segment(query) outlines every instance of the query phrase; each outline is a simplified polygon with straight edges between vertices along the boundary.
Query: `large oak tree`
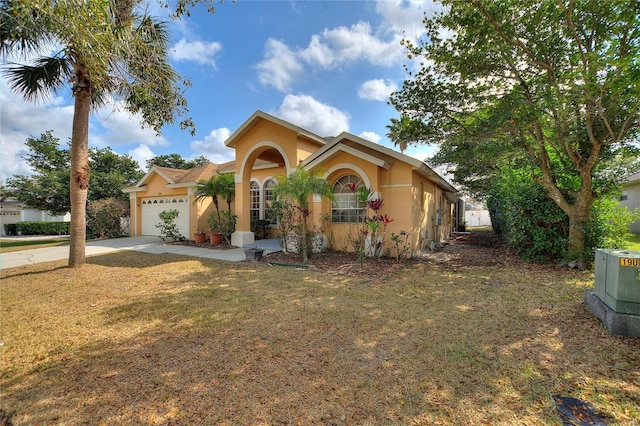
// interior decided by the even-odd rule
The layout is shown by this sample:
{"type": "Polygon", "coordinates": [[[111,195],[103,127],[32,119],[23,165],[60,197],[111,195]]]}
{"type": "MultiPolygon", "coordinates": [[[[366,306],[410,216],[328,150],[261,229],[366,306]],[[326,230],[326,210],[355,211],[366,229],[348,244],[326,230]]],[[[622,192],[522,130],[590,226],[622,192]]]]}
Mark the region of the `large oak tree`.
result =
{"type": "Polygon", "coordinates": [[[591,208],[598,197],[615,181],[607,172],[606,164],[618,158],[635,154],[629,149],[637,140],[640,123],[640,2],[636,0],[445,0],[443,13],[424,20],[428,35],[423,40],[405,40],[409,58],[422,61],[418,72],[411,71],[401,90],[392,95],[391,102],[403,116],[421,123],[417,140],[440,144],[440,159],[458,163],[458,179],[475,185],[494,170],[497,161],[534,164],[532,177],[569,218],[569,252],[576,257],[583,252],[591,208]]]}

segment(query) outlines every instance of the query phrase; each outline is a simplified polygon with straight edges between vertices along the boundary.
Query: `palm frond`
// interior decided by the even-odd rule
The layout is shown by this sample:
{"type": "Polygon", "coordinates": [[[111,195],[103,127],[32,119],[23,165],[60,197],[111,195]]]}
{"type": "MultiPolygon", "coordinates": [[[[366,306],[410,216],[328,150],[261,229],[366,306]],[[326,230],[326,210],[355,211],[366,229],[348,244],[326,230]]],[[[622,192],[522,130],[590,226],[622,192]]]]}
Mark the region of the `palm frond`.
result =
{"type": "Polygon", "coordinates": [[[47,32],[47,27],[42,24],[42,18],[38,12],[34,9],[28,8],[15,1],[10,0],[0,1],[0,55],[6,57],[10,55],[24,54],[27,55],[31,52],[37,52],[48,46],[53,45],[55,37],[51,34],[47,32]]]}
{"type": "Polygon", "coordinates": [[[12,89],[20,93],[30,100],[39,97],[45,98],[51,91],[56,91],[68,82],[71,74],[71,66],[66,58],[62,57],[41,57],[35,61],[34,65],[15,64],[7,70],[9,83],[12,89]]]}

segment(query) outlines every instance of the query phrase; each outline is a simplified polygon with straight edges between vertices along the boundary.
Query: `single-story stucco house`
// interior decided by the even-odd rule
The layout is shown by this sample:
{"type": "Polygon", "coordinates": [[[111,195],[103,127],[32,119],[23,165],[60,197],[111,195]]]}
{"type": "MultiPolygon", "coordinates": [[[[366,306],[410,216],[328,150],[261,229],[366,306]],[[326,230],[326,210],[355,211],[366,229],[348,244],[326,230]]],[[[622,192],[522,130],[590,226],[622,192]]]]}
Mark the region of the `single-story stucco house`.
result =
{"type": "MultiPolygon", "coordinates": [[[[640,172],[638,172],[629,176],[623,185],[622,193],[620,199],[620,206],[627,207],[630,211],[640,207],[640,172]]],[[[640,234],[640,221],[636,221],[635,223],[631,224],[630,229],[632,233],[640,234]]]]}
{"type": "Polygon", "coordinates": [[[189,170],[180,170],[154,167],[135,185],[123,190],[130,194],[131,218],[130,235],[160,235],[155,225],[159,222],[158,214],[163,210],[176,209],[181,213],[177,221],[180,232],[190,240],[197,230],[208,230],[207,219],[213,208],[210,201],[194,203],[193,190],[197,181],[210,178],[214,173],[235,173],[235,194],[232,209],[238,216],[236,230],[232,236],[232,244],[241,247],[254,242],[255,236],[251,229],[252,220],[265,219],[265,211],[273,197],[272,189],[277,176],[286,175],[300,165],[307,169],[319,171],[334,189],[335,201],[314,196],[311,205],[313,224],[320,226],[322,217],[331,217],[331,232],[337,249],[348,249],[347,236],[352,233],[359,206],[355,202],[355,194],[347,188],[349,183],[362,184],[374,191],[376,196],[385,200],[381,213],[393,218],[387,229],[387,242],[392,233],[408,232],[412,252],[443,241],[455,231],[460,218],[464,217],[464,203],[459,199],[457,190],[423,162],[352,134],[344,132],[337,136],[326,138],[261,111],[257,111],[242,124],[225,142],[226,146],[235,150],[235,161],[223,164],[210,164],[189,170]]]}
{"type": "Polygon", "coordinates": [[[14,197],[3,194],[0,198],[0,236],[6,236],[7,234],[4,225],[15,224],[19,222],[70,222],[71,217],[70,213],[56,216],[49,214],[49,212],[31,208],[19,201],[14,197]]]}

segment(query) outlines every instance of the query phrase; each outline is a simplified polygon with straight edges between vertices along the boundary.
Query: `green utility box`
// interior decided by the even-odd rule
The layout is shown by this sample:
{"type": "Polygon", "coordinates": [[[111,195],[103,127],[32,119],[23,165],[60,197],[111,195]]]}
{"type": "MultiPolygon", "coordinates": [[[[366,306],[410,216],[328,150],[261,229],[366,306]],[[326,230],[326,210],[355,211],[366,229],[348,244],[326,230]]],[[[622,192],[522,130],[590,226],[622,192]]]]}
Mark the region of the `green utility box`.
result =
{"type": "Polygon", "coordinates": [[[618,313],[634,315],[640,315],[640,251],[597,249],[595,259],[595,282],[594,293],[606,305],[614,311],[618,313]]]}

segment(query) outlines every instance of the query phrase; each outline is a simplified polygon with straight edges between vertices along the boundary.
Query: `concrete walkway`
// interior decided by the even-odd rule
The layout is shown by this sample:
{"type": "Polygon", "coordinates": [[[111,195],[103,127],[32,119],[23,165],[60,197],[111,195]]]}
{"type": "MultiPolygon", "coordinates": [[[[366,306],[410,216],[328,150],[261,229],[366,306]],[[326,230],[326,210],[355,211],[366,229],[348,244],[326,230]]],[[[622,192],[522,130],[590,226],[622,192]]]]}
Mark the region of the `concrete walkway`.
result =
{"type": "MultiPolygon", "coordinates": [[[[128,237],[87,242],[85,251],[87,257],[123,250],[130,250],[161,255],[165,253],[228,261],[242,261],[246,259],[243,248],[239,248],[224,250],[211,249],[169,244],[165,244],[158,237],[144,236],[128,237]]],[[[40,248],[10,252],[0,254],[0,269],[4,269],[51,261],[69,259],[69,245],[53,247],[40,248]]],[[[264,249],[264,255],[281,249],[278,240],[259,240],[247,246],[264,249]]],[[[20,238],[30,238],[28,237],[16,237],[20,238]]]]}

